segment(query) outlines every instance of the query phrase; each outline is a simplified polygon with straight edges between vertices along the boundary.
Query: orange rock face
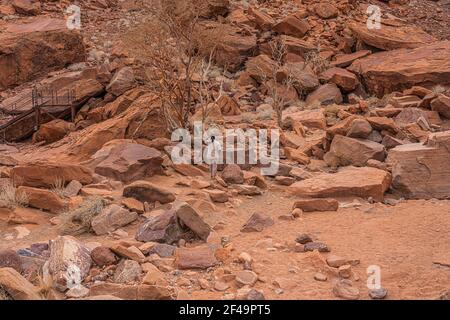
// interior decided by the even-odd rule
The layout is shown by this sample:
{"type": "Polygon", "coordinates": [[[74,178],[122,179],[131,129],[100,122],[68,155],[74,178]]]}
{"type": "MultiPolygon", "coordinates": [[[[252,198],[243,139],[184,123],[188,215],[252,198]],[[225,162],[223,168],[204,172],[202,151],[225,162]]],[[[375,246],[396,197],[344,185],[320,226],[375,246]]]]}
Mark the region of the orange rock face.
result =
{"type": "Polygon", "coordinates": [[[36,18],[31,23],[20,25],[12,25],[7,27],[5,33],[0,34],[0,90],[4,90],[35,78],[40,74],[64,67],[65,65],[83,61],[85,57],[85,49],[81,35],[66,28],[64,20],[51,19],[47,18],[36,18]]]}
{"type": "Polygon", "coordinates": [[[390,174],[385,171],[373,168],[365,167],[361,168],[351,167],[342,168],[337,174],[331,174],[325,173],[309,179],[295,183],[289,187],[291,193],[297,196],[308,197],[331,198],[335,197],[354,196],[365,198],[371,197],[377,201],[382,201],[384,194],[389,187],[391,180],[390,174]]]}
{"type": "Polygon", "coordinates": [[[403,90],[415,85],[428,86],[450,84],[450,41],[442,41],[425,46],[413,49],[402,49],[377,53],[356,61],[347,70],[360,74],[369,92],[380,96],[398,90],[403,90]]]}
{"type": "Polygon", "coordinates": [[[50,188],[53,187],[57,180],[59,179],[67,183],[73,180],[77,180],[83,184],[88,184],[92,183],[92,172],[87,168],[80,165],[62,164],[40,163],[36,163],[34,164],[18,166],[12,169],[12,175],[16,184],[25,186],[50,188]]]}
{"type": "Polygon", "coordinates": [[[450,165],[450,131],[443,132],[430,135],[428,142],[424,144],[420,143],[402,145],[396,147],[390,151],[386,162],[392,166],[393,184],[393,188],[399,191],[404,195],[410,198],[423,198],[427,199],[434,198],[442,199],[450,197],[450,165]]]}
{"type": "Polygon", "coordinates": [[[396,26],[382,25],[380,29],[368,29],[366,24],[356,23],[351,23],[349,26],[358,39],[371,46],[384,50],[391,50],[404,48],[411,49],[426,45],[438,41],[436,39],[419,28],[411,26],[396,26]]]}

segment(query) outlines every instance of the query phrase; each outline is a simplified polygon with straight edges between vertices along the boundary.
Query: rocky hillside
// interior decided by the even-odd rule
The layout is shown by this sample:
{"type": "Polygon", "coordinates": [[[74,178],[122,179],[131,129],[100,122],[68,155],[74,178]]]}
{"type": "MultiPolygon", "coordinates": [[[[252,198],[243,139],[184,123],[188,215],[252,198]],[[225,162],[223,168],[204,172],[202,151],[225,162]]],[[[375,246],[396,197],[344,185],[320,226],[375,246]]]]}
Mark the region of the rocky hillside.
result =
{"type": "MultiPolygon", "coordinates": [[[[148,24],[157,7],[154,0],[105,0],[73,1],[0,0],[0,299],[247,299],[448,299],[450,274],[450,86],[450,1],[417,0],[365,1],[341,0],[286,0],[262,1],[205,0],[195,16],[192,32],[181,33],[174,23],[159,34],[148,24]],[[170,140],[174,124],[190,128],[196,119],[225,133],[225,129],[280,129],[280,160],[277,174],[261,176],[260,165],[219,165],[219,175],[211,180],[208,165],[175,164],[170,157],[176,143],[170,140]],[[381,267],[381,288],[366,287],[367,267],[381,267]],[[380,13],[379,27],[369,29],[376,12],[380,13]],[[190,57],[199,64],[183,69],[190,57]],[[209,42],[214,42],[210,55],[203,52],[209,42]],[[75,25],[79,7],[80,25],[75,25]]],[[[182,6],[190,1],[175,1],[171,14],[179,17],[190,11],[182,6]]]]}

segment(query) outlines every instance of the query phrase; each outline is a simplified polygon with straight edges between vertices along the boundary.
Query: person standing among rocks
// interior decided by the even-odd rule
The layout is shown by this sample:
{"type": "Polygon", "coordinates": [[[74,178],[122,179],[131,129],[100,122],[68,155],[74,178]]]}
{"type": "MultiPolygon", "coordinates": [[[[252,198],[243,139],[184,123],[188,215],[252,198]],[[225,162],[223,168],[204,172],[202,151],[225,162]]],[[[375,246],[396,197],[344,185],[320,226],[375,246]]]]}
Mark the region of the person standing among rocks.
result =
{"type": "Polygon", "coordinates": [[[207,160],[209,160],[210,166],[211,175],[211,179],[215,179],[217,172],[217,166],[220,156],[220,152],[222,152],[222,148],[219,142],[217,141],[215,136],[211,136],[211,141],[208,145],[207,150],[207,160]]]}

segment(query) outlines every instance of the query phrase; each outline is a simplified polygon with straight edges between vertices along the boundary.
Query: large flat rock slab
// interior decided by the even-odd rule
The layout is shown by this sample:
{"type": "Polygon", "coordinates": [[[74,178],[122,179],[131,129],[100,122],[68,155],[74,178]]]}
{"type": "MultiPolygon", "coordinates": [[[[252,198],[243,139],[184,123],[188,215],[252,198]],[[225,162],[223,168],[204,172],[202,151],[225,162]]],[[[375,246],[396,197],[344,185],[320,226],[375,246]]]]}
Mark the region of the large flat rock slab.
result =
{"type": "Polygon", "coordinates": [[[162,174],[163,170],[161,166],[163,159],[160,151],[146,146],[131,142],[130,140],[118,139],[120,140],[114,140],[108,143],[93,156],[93,159],[101,161],[95,166],[95,172],[103,176],[128,183],[158,174],[162,174]]]}
{"type": "Polygon", "coordinates": [[[428,45],[413,49],[401,49],[376,53],[364,58],[355,61],[348,69],[348,70],[360,75],[369,93],[381,96],[396,91],[401,91],[409,88],[415,85],[427,87],[432,87],[439,84],[441,85],[450,84],[450,41],[441,41],[428,45]]]}
{"type": "Polygon", "coordinates": [[[384,50],[391,50],[404,48],[409,49],[420,47],[437,41],[438,40],[418,27],[408,25],[400,26],[382,25],[380,29],[368,29],[366,24],[355,22],[349,24],[349,27],[358,39],[371,46],[384,50]]]}
{"type": "Polygon", "coordinates": [[[36,32],[44,32],[48,31],[61,30],[67,28],[65,20],[46,17],[36,17],[30,18],[25,20],[25,23],[10,23],[6,25],[5,30],[4,28],[5,33],[14,34],[20,34],[36,32]]]}
{"type": "Polygon", "coordinates": [[[434,198],[443,199],[450,198],[450,130],[445,132],[437,133],[430,135],[428,143],[424,144],[419,143],[402,145],[396,147],[390,150],[387,160],[387,163],[392,166],[393,183],[392,184],[393,189],[401,193],[404,197],[416,199],[427,199],[434,198]]]}
{"type": "Polygon", "coordinates": [[[68,30],[64,20],[60,20],[45,18],[37,18],[28,23],[17,25],[8,25],[5,32],[0,34],[0,90],[10,88],[34,79],[40,75],[58,69],[62,68],[69,64],[84,61],[86,54],[82,36],[79,32],[68,30]]]}
{"type": "Polygon", "coordinates": [[[346,167],[334,174],[324,173],[312,178],[295,183],[289,187],[290,193],[297,196],[308,198],[319,198],[356,197],[367,198],[371,197],[376,201],[382,201],[384,194],[390,186],[391,178],[389,173],[385,171],[373,168],[365,167],[360,168],[354,167],[346,167]]]}

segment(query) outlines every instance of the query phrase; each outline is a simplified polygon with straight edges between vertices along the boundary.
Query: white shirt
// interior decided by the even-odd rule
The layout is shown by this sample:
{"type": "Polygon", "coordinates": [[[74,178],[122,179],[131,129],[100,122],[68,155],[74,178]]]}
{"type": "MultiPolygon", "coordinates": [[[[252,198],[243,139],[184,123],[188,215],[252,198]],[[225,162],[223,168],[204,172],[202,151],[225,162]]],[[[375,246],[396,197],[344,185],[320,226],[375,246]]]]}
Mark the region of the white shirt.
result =
{"type": "Polygon", "coordinates": [[[213,161],[217,162],[220,158],[220,153],[222,152],[222,148],[220,143],[219,142],[215,140],[215,141],[208,144],[207,149],[207,160],[209,160],[209,162],[213,162],[213,161]]]}

